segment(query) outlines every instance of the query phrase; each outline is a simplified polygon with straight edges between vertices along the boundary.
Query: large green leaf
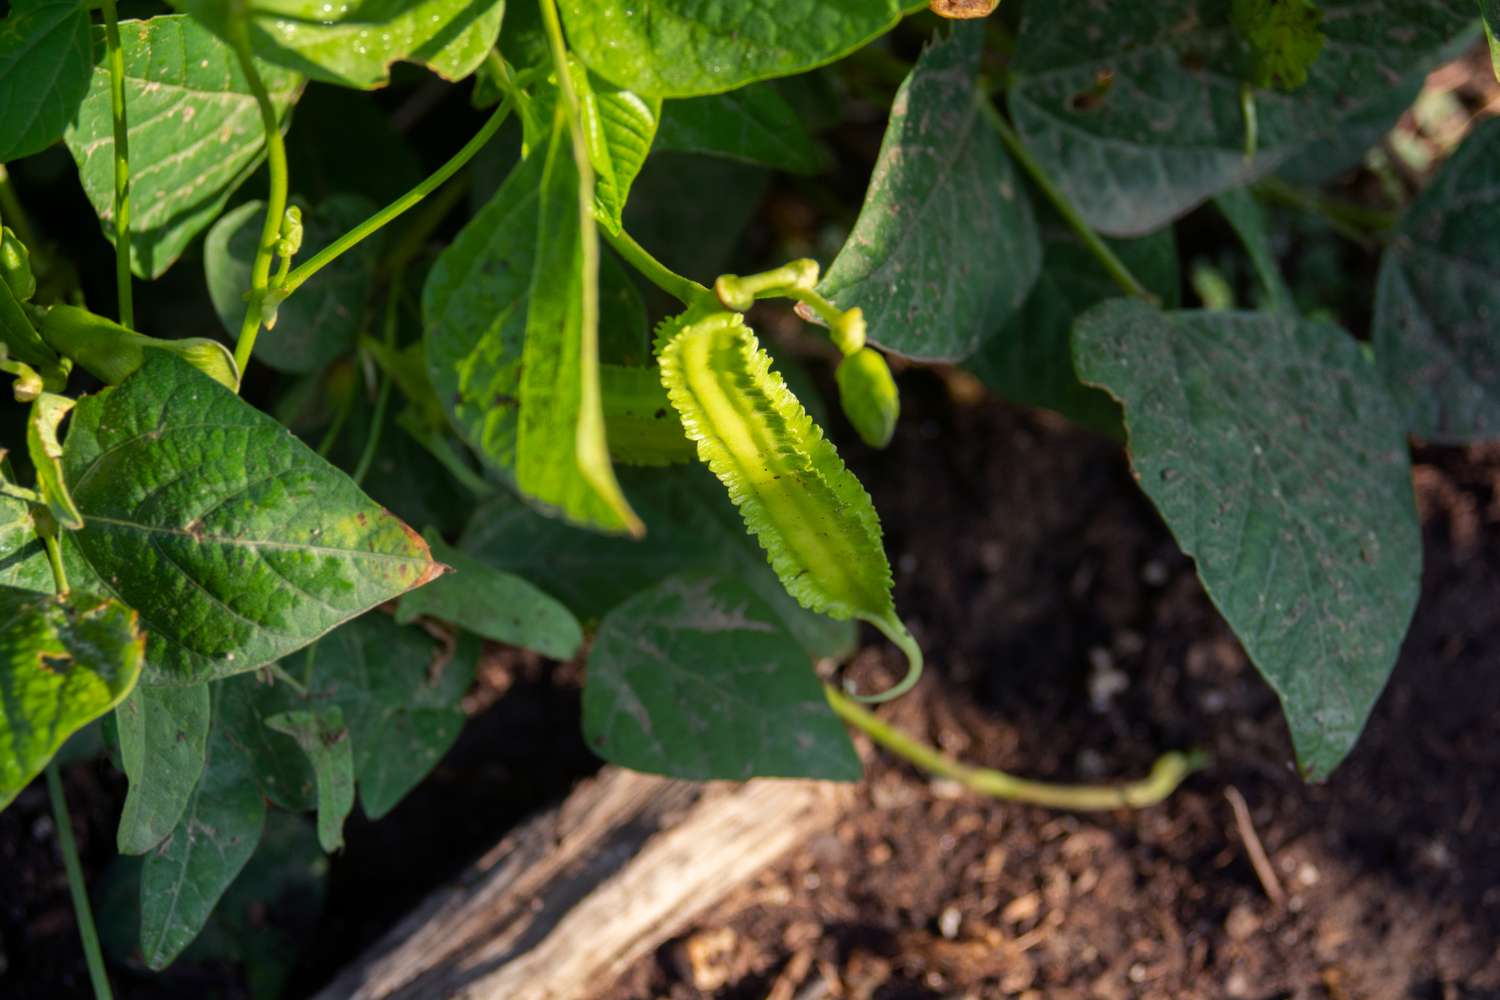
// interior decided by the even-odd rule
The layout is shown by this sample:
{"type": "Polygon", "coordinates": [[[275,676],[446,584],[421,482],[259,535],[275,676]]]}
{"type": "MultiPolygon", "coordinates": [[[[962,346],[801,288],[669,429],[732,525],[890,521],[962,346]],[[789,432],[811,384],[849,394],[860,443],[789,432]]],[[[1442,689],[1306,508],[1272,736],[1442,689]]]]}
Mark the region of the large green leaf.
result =
{"type": "Polygon", "coordinates": [[[523,578],[496,569],[459,550],[448,547],[434,532],[425,535],[435,558],[456,571],[402,598],[397,613],[397,622],[404,625],[424,615],[447,621],[486,639],[530,649],[556,659],[568,659],[576,654],[582,642],[582,630],[577,620],[565,606],[523,578]]]}
{"type": "Polygon", "coordinates": [[[946,39],[930,45],[899,90],[861,214],[849,238],[822,281],[821,290],[843,308],[861,306],[869,324],[869,337],[891,351],[922,359],[959,360],[969,355],[1020,306],[1038,274],[1041,253],[1032,210],[998,135],[980,118],[977,79],[983,27],[962,24],[946,39]]]}
{"type": "Polygon", "coordinates": [[[253,669],[285,656],[375,605],[430,581],[442,572],[417,534],[365,497],[346,475],[329,465],[269,417],[173,356],[155,351],[138,372],[117,387],[82,400],[74,412],[64,458],[69,483],[86,525],[73,535],[84,558],[116,595],[138,612],[149,635],[149,680],[160,683],[190,683],[253,669]]]}
{"type": "Polygon", "coordinates": [[[364,812],[373,820],[386,814],[435,767],[458,737],[465,719],[460,702],[472,683],[481,643],[468,637],[459,638],[456,646],[440,644],[420,628],[396,626],[389,617],[373,613],[337,631],[318,645],[309,682],[316,702],[339,707],[348,728],[359,795],[364,812]]]}
{"type": "Polygon", "coordinates": [[[724,92],[761,79],[798,73],[833,61],[891,29],[902,16],[901,0],[764,0],[751,11],[733,0],[562,0],[559,4],[572,48],[595,72],[619,85],[642,94],[661,97],[682,97],[724,92]]]}
{"type": "Polygon", "coordinates": [[[594,221],[581,206],[593,203],[574,158],[566,120],[558,115],[547,151],[538,198],[538,230],[522,353],[516,445],[516,485],[523,493],[574,522],[604,531],[638,533],[639,524],[619,488],[608,456],[599,386],[597,269],[587,266],[584,245],[594,221]]]}
{"type": "Polygon", "coordinates": [[[35,777],[72,734],[116,706],[134,687],[142,666],[144,638],[137,629],[136,616],[118,602],[76,591],[63,598],[0,586],[0,808],[4,807],[35,777]]]}
{"type": "MultiPolygon", "coordinates": [[[[994,393],[1011,402],[1053,410],[1086,427],[1117,437],[1123,436],[1119,405],[1101,390],[1083,385],[1075,373],[1070,336],[1075,318],[1091,306],[1120,294],[1119,288],[1093,254],[1070,234],[1055,232],[1045,236],[1042,271],[1023,307],[965,363],[994,393]]],[[[1170,228],[1147,237],[1128,241],[1111,241],[1111,246],[1130,271],[1168,307],[1177,304],[1179,267],[1175,236],[1170,228]]]]}
{"type": "Polygon", "coordinates": [[[591,650],[583,703],[583,730],[590,747],[608,760],[637,770],[696,780],[744,780],[759,776],[857,780],[863,770],[842,724],[832,712],[806,656],[769,607],[747,587],[732,580],[674,576],[625,602],[603,619],[591,650]]]}
{"type": "MultiPolygon", "coordinates": [[[[366,323],[366,307],[379,254],[379,240],[367,240],[334,260],[278,309],[276,326],[262,333],[256,343],[255,358],[278,370],[299,375],[319,371],[329,363],[352,350],[366,323]]],[[[246,311],[245,292],[250,286],[251,268],[259,241],[265,203],[255,200],[238,207],[218,220],[204,242],[204,263],[210,297],[227,333],[237,334],[246,311]]],[[[304,212],[303,260],[312,256],[374,213],[378,207],[360,196],[335,196],[304,212]]]]}
{"type": "MultiPolygon", "coordinates": [[[[140,897],[141,919],[140,946],[147,965],[156,971],[165,968],[198,936],[224,892],[252,856],[261,837],[267,810],[247,754],[232,738],[226,727],[216,722],[209,735],[202,774],[177,825],[159,849],[147,855],[142,869],[140,897]]],[[[214,698],[213,715],[217,721],[221,693],[214,698]]]]}
{"type": "Polygon", "coordinates": [[[13,0],[8,17],[0,21],[0,163],[35,154],[60,139],[88,90],[93,62],[88,6],[79,0],[13,0]]]}
{"type": "Polygon", "coordinates": [[[1404,86],[1403,78],[1437,64],[1474,22],[1471,0],[1330,0],[1322,4],[1325,44],[1304,85],[1291,93],[1256,91],[1257,154],[1246,157],[1246,124],[1241,107],[1242,82],[1252,71],[1252,55],[1245,37],[1233,27],[1228,0],[1162,0],[1156,3],[1096,7],[1073,3],[1031,4],[1026,9],[1013,67],[1017,78],[1008,101],[1017,126],[1033,153],[1093,226],[1113,235],[1139,235],[1155,229],[1216,194],[1267,173],[1299,151],[1336,147],[1348,127],[1364,124],[1368,109],[1387,107],[1389,92],[1404,86]]]}
{"type": "Polygon", "coordinates": [[[354,804],[354,762],[348,730],[345,725],[342,711],[336,704],[313,711],[302,709],[285,712],[267,718],[264,723],[271,729],[291,737],[312,764],[316,783],[318,832],[320,844],[326,852],[332,853],[343,848],[343,825],[354,804]]]}
{"type": "Polygon", "coordinates": [[[582,618],[595,620],[630,596],[678,572],[731,576],[751,589],[770,606],[811,658],[841,656],[854,648],[854,626],[803,610],[785,591],[756,542],[745,531],[740,516],[713,475],[697,462],[665,469],[622,469],[622,483],[648,529],[645,541],[603,537],[543,516],[511,497],[500,494],[476,509],[461,547],[496,568],[518,574],[559,598],[582,618]]]}
{"type": "Polygon", "coordinates": [[[1326,777],[1352,748],[1392,668],[1420,591],[1421,543],[1402,419],[1360,346],[1336,327],[1265,313],[1163,313],[1139,302],[1118,300],[1098,306],[1080,319],[1073,334],[1079,375],[1123,401],[1135,477],[1161,512],[1184,551],[1194,558],[1206,590],[1282,701],[1302,769],[1315,779],[1326,777]]]}
{"type": "Polygon", "coordinates": [[[363,89],[386,85],[393,62],[406,61],[422,64],[450,80],[459,80],[475,72],[498,38],[505,6],[504,0],[358,0],[334,5],[324,0],[252,0],[242,5],[230,5],[218,0],[172,0],[175,6],[196,16],[222,36],[228,38],[228,21],[233,6],[246,7],[252,46],[258,57],[318,80],[363,89]]]}
{"type": "MultiPolygon", "coordinates": [[[[169,15],[119,25],[125,62],[125,87],[131,167],[131,266],[138,276],[155,279],[176,261],[191,240],[221,213],[230,196],[261,162],[265,146],[261,115],[233,51],[190,17],[169,15]]],[[[64,139],[78,165],[83,189],[104,224],[106,236],[113,241],[114,145],[108,74],[100,41],[90,89],[64,139]]],[[[300,92],[303,81],[296,74],[261,63],[257,67],[279,115],[284,116],[300,92]]]]}
{"type": "Polygon", "coordinates": [[[1439,441],[1456,442],[1500,436],[1500,232],[1493,223],[1500,212],[1500,123],[1489,122],[1471,134],[1408,211],[1397,236],[1383,256],[1376,296],[1374,334],[1377,362],[1406,417],[1409,431],[1439,441]]]}
{"type": "Polygon", "coordinates": [[[666,102],[663,106],[655,150],[715,155],[798,174],[815,174],[825,168],[826,155],[809,133],[795,109],[785,101],[771,83],[758,83],[724,94],[666,102]]]}
{"type": "Polygon", "coordinates": [[[0,494],[0,587],[46,593],[53,592],[54,581],[43,543],[36,533],[36,528],[30,504],[0,494]]]}
{"type": "Polygon", "coordinates": [[[115,717],[122,765],[130,783],[116,838],[121,854],[144,854],[159,845],[179,823],[202,772],[211,720],[211,692],[206,683],[183,688],[139,687],[118,707],[115,717]]]}

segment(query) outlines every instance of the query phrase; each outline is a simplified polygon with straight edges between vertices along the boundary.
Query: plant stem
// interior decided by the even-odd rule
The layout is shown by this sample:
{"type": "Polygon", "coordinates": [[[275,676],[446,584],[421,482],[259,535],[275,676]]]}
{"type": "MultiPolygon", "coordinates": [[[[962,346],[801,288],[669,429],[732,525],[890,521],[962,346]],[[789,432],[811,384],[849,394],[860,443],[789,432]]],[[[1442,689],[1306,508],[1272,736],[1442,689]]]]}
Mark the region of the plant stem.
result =
{"type": "MultiPolygon", "coordinates": [[[[393,379],[390,373],[382,370],[380,386],[374,411],[364,447],[352,476],[355,485],[361,485],[368,474],[381,440],[393,387],[393,379]]],[[[389,291],[384,319],[384,343],[393,354],[396,348],[399,305],[404,283],[404,271],[398,270],[393,274],[389,291]]]]}
{"type": "Polygon", "coordinates": [[[285,683],[295,691],[299,696],[306,698],[309,692],[308,687],[290,675],[279,662],[271,664],[270,669],[273,676],[279,681],[285,683]]]}
{"type": "Polygon", "coordinates": [[[655,286],[689,307],[700,304],[717,302],[717,298],[710,289],[673,271],[660,262],[623,230],[617,236],[606,229],[604,233],[606,239],[617,254],[655,286]]]}
{"type": "Polygon", "coordinates": [[[54,578],[56,592],[61,596],[68,595],[70,588],[61,551],[60,539],[54,524],[51,529],[43,533],[44,544],[49,562],[54,578]]]}
{"type": "Polygon", "coordinates": [[[1031,154],[1015,131],[987,98],[980,98],[979,105],[981,113],[995,130],[1013,157],[1126,295],[1152,302],[1156,299],[1135,277],[1113,251],[1082,217],[1066,196],[1031,154]]]}
{"type": "Polygon", "coordinates": [[[92,914],[82,867],[79,859],[63,785],[58,765],[54,760],[46,769],[46,779],[61,853],[67,877],[87,967],[96,1000],[111,1000],[112,994],[92,914]]]}
{"type": "Polygon", "coordinates": [[[269,185],[265,219],[252,267],[250,298],[234,352],[238,370],[244,375],[262,324],[264,297],[269,288],[271,262],[279,239],[287,202],[289,182],[286,150],[275,108],[254,63],[245,16],[242,10],[230,16],[231,43],[260,111],[268,151],[269,185]]]}
{"type": "Polygon", "coordinates": [[[831,686],[825,685],[825,694],[831,707],[845,722],[867,734],[876,743],[921,768],[939,776],[951,779],[974,791],[1000,799],[1074,811],[1101,811],[1119,808],[1140,808],[1160,803],[1168,797],[1190,773],[1205,766],[1205,759],[1198,753],[1171,752],[1159,757],[1146,779],[1118,785],[1065,785],[1027,780],[996,770],[966,765],[892,727],[831,686]]]}
{"type": "Polygon", "coordinates": [[[116,0],[102,0],[107,55],[110,79],[110,100],[113,123],[114,145],[113,149],[115,246],[119,320],[123,326],[134,329],[130,231],[128,120],[125,99],[124,76],[125,72],[124,57],[119,34],[117,5],[116,0]]]}
{"type": "Polygon", "coordinates": [[[294,269],[280,289],[282,296],[288,296],[328,264],[412,208],[441,186],[463,167],[489,142],[511,111],[511,103],[507,98],[496,110],[471,140],[440,168],[403,195],[368,218],[294,269]]]}
{"type": "Polygon", "coordinates": [[[1337,233],[1354,242],[1368,246],[1372,239],[1396,227],[1400,220],[1400,212],[1361,205],[1298,188],[1270,175],[1255,185],[1254,192],[1266,200],[1286,205],[1319,217],[1337,233]]]}

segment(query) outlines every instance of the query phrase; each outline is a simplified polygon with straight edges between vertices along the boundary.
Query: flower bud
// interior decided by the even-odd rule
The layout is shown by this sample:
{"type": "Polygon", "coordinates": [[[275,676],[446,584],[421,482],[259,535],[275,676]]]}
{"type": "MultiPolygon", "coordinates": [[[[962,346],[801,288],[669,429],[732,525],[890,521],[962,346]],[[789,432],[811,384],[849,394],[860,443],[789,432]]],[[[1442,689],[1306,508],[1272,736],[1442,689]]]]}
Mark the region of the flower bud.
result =
{"type": "Polygon", "coordinates": [[[861,439],[873,448],[884,448],[893,436],[900,410],[899,393],[884,357],[875,349],[864,347],[846,357],[837,368],[836,375],[842,409],[861,439]]]}

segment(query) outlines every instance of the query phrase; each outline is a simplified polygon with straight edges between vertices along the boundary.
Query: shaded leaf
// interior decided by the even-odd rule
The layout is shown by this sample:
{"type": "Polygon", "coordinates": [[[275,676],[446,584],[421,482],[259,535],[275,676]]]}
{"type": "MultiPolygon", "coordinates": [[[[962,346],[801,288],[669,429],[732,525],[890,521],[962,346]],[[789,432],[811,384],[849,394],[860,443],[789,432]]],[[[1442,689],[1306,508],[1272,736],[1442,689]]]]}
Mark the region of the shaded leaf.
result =
{"type": "Polygon", "coordinates": [[[823,170],[828,157],[811,136],[799,115],[770,83],[758,83],[724,94],[666,102],[662,107],[661,120],[654,148],[659,151],[714,155],[797,174],[814,174],[823,170]]]}
{"type": "MultiPolygon", "coordinates": [[[[188,16],[168,15],[120,23],[131,161],[131,266],[138,277],[157,278],[177,260],[192,239],[220,214],[232,193],[249,177],[264,156],[264,133],[258,107],[233,51],[188,16]]],[[[101,35],[90,89],[64,139],[77,164],[83,188],[104,226],[106,238],[113,240],[114,146],[108,75],[101,35]]],[[[260,63],[258,69],[279,116],[285,116],[302,88],[298,75],[260,63]]]]}
{"type": "Polygon", "coordinates": [[[150,681],[157,683],[189,683],[253,669],[285,656],[373,606],[427,582],[441,573],[419,536],[363,495],[347,476],[324,461],[265,414],[171,355],[152,351],[141,369],[119,386],[79,402],[64,451],[68,482],[86,524],[76,535],[78,549],[108,587],[140,614],[149,638],[150,681]]]}
{"type": "MultiPolygon", "coordinates": [[[[352,351],[364,327],[367,301],[372,287],[381,241],[371,238],[338,257],[279,307],[275,328],[264,330],[256,342],[255,358],[280,371],[303,375],[320,370],[332,361],[352,351]]],[[[245,291],[250,287],[251,272],[265,210],[265,203],[253,200],[219,218],[204,241],[204,264],[209,293],[226,333],[237,335],[246,311],[245,291]]],[[[304,240],[299,260],[307,260],[375,212],[378,207],[360,196],[341,195],[330,198],[315,207],[304,209],[304,240]]]]}
{"type": "Polygon", "coordinates": [[[1215,197],[1214,204],[1229,222],[1247,252],[1266,297],[1268,308],[1292,315],[1298,312],[1291,292],[1282,273],[1271,243],[1266,218],[1261,206],[1248,189],[1239,188],[1215,197]]]}
{"type": "Polygon", "coordinates": [[[1253,58],[1248,43],[1231,21],[1231,4],[1220,0],[1165,0],[1149,5],[1118,5],[1101,10],[1078,4],[1033,4],[1026,9],[1017,46],[1009,105],[1017,127],[1038,160],[1093,226],[1110,235],[1140,235],[1160,227],[1208,198],[1266,174],[1301,151],[1336,148],[1350,126],[1364,126],[1371,109],[1388,109],[1391,91],[1401,89],[1407,76],[1436,66],[1472,25],[1475,11],[1468,0],[1329,0],[1323,4],[1324,51],[1310,67],[1306,84],[1290,94],[1268,91],[1255,94],[1259,152],[1247,158],[1240,90],[1253,58]]]}
{"type": "Polygon", "coordinates": [[[115,720],[122,766],[130,782],[122,813],[117,834],[118,851],[125,854],[143,854],[159,845],[178,824],[202,773],[210,725],[211,693],[206,683],[182,688],[139,687],[116,709],[115,720]]]}
{"type": "Polygon", "coordinates": [[[626,601],[603,619],[591,650],[583,703],[584,736],[591,747],[607,760],[633,769],[693,780],[745,780],[758,776],[858,780],[863,769],[843,725],[832,712],[806,656],[769,607],[743,584],[723,579],[674,576],[626,601]]]}
{"type": "Polygon", "coordinates": [[[625,227],[632,236],[672,270],[710,285],[725,270],[748,224],[759,208],[771,181],[766,169],[713,157],[671,153],[651,156],[637,180],[625,217],[625,227]]]}
{"type": "Polygon", "coordinates": [[[115,707],[132,690],[142,668],[144,638],[137,629],[136,616],[118,602],[76,591],[61,597],[0,587],[0,809],[9,803],[42,769],[72,734],[115,707]]]}
{"type": "Polygon", "coordinates": [[[576,654],[582,642],[582,631],[576,618],[558,601],[519,576],[494,569],[476,558],[446,545],[434,532],[425,534],[434,558],[457,571],[403,597],[398,607],[396,621],[403,626],[424,615],[446,621],[483,638],[532,650],[555,659],[567,660],[576,654]]]}
{"type": "Polygon", "coordinates": [[[8,16],[0,24],[0,162],[11,161],[37,153],[60,139],[88,90],[93,62],[88,6],[79,0],[12,0],[8,16]]]}
{"type": "Polygon", "coordinates": [[[1374,343],[1378,365],[1404,413],[1409,431],[1437,441],[1458,442],[1500,436],[1500,239],[1493,222],[1500,205],[1500,123],[1489,122],[1474,130],[1410,208],[1382,260],[1375,302],[1374,343]]]}
{"type": "Polygon", "coordinates": [[[1392,668],[1419,594],[1421,543],[1401,416],[1357,344],[1337,328],[1291,317],[1251,313],[1161,313],[1141,303],[1117,300],[1097,307],[1079,319],[1074,336],[1078,372],[1086,382],[1106,388],[1124,404],[1133,472],[1185,551],[1194,558],[1206,590],[1282,701],[1301,768],[1314,779],[1325,778],[1352,748],[1392,668]]]}
{"type": "MultiPolygon", "coordinates": [[[[214,725],[224,731],[249,757],[254,778],[265,797],[278,807],[295,813],[316,809],[316,780],[310,761],[291,737],[267,726],[268,718],[307,707],[307,701],[289,685],[262,672],[238,674],[214,685],[220,694],[215,710],[214,725]]],[[[305,661],[301,656],[285,661],[290,672],[299,677],[307,677],[302,665],[305,661]]],[[[307,649],[303,655],[316,657],[321,642],[307,649]]]]}
{"type": "Polygon", "coordinates": [[[868,322],[870,338],[891,351],[921,359],[958,360],[967,356],[1021,304],[1039,272],[1040,248],[1031,208],[998,135],[979,117],[977,79],[983,30],[980,24],[957,25],[949,37],[930,46],[900,88],[859,220],[819,286],[840,308],[862,307],[868,322]]]}
{"type": "Polygon", "coordinates": [[[331,853],[343,848],[343,824],[354,804],[354,766],[348,730],[345,726],[342,710],[335,705],[315,711],[298,710],[281,713],[264,719],[268,727],[291,737],[311,762],[315,776],[317,800],[317,821],[319,841],[324,851],[331,853]]]}

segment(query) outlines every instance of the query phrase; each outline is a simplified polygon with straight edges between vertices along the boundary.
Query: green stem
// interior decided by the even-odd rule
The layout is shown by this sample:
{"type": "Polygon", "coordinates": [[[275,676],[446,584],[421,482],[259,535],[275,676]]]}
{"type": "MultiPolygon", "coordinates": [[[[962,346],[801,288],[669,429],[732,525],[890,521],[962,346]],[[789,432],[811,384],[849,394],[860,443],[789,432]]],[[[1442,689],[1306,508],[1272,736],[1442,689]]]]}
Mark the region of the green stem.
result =
{"type": "MultiPolygon", "coordinates": [[[[352,476],[355,485],[361,485],[367,476],[380,443],[393,387],[393,378],[389,372],[381,371],[381,382],[374,411],[364,447],[352,476]]],[[[399,313],[399,303],[403,288],[404,272],[398,270],[393,276],[389,291],[384,320],[384,343],[393,354],[396,348],[399,313]]]]}
{"type": "Polygon", "coordinates": [[[1271,175],[1255,185],[1254,192],[1265,200],[1283,204],[1322,218],[1336,233],[1364,246],[1398,225],[1401,217],[1399,212],[1356,204],[1295,187],[1271,175]]]}
{"type": "Polygon", "coordinates": [[[1156,299],[1135,277],[1113,251],[1082,217],[1066,196],[1032,155],[1015,131],[988,99],[981,99],[979,105],[981,113],[995,130],[1013,157],[1125,294],[1153,303],[1156,299]]]}
{"type": "Polygon", "coordinates": [[[129,146],[124,77],[125,72],[124,57],[119,34],[116,0],[102,0],[107,58],[110,78],[110,99],[113,124],[114,210],[117,290],[120,324],[134,330],[132,279],[130,260],[129,146]]]}
{"type": "Polygon", "coordinates": [[[96,1000],[111,1000],[112,994],[97,933],[91,911],[87,888],[78,853],[58,764],[54,761],[46,767],[46,780],[57,832],[59,846],[66,873],[87,967],[96,1000]]]}
{"type": "Polygon", "coordinates": [[[262,325],[264,298],[269,288],[271,262],[279,239],[287,202],[289,183],[286,150],[275,108],[254,62],[245,16],[242,11],[230,18],[230,40],[259,109],[267,144],[269,179],[266,214],[251,273],[251,294],[236,346],[235,357],[239,371],[243,374],[246,370],[262,325]]]}
{"type": "Polygon", "coordinates": [[[351,414],[355,398],[358,393],[358,388],[353,388],[341,402],[332,422],[320,443],[316,453],[326,459],[331,452],[351,414]]]}
{"type": "Polygon", "coordinates": [[[289,674],[279,662],[271,665],[270,670],[273,676],[279,681],[285,683],[295,691],[299,696],[306,698],[309,693],[308,687],[289,674]]]}
{"type": "Polygon", "coordinates": [[[652,284],[689,307],[701,304],[714,304],[718,299],[710,289],[673,271],[660,262],[623,230],[617,236],[606,229],[604,233],[606,239],[617,254],[652,284]]]}
{"type": "Polygon", "coordinates": [[[1170,796],[1187,776],[1206,765],[1202,754],[1173,752],[1160,756],[1146,779],[1115,785],[1067,785],[1033,781],[992,769],[971,766],[958,761],[892,727],[832,687],[825,685],[825,695],[831,707],[845,722],[866,734],[876,743],[922,769],[954,781],[971,790],[995,798],[1072,811],[1101,811],[1119,808],[1140,808],[1158,804],[1170,796]]]}
{"type": "Polygon", "coordinates": [[[55,525],[43,533],[44,544],[49,562],[54,578],[56,592],[60,595],[67,595],[70,589],[62,554],[58,530],[55,525]]]}
{"type": "Polygon", "coordinates": [[[396,200],[374,214],[293,270],[279,291],[284,296],[289,296],[325,266],[412,208],[445,183],[474,157],[489,142],[511,112],[511,103],[507,98],[496,110],[471,140],[439,169],[396,200]]]}

